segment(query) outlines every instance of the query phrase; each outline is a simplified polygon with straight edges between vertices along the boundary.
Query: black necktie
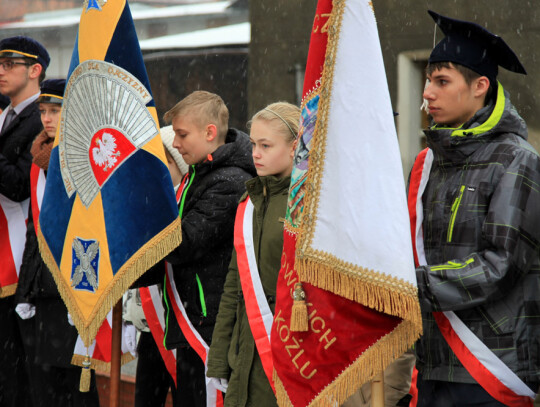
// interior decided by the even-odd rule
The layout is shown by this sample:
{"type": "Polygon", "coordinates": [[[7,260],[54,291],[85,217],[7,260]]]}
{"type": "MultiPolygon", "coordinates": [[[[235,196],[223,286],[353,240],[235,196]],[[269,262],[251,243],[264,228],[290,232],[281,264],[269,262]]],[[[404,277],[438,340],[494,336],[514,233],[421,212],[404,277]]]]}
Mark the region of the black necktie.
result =
{"type": "Polygon", "coordinates": [[[5,118],[0,134],[4,133],[5,130],[9,125],[14,118],[15,118],[16,114],[14,110],[10,108],[5,118]]]}

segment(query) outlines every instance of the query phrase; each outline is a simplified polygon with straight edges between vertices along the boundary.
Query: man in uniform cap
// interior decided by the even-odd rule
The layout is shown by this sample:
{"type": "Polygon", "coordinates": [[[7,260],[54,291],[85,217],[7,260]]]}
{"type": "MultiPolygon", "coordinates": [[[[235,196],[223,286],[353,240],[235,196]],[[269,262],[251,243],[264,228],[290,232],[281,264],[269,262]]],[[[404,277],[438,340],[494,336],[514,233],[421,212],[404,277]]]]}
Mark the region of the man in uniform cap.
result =
{"type": "Polygon", "coordinates": [[[17,36],[0,40],[0,93],[10,98],[10,104],[0,115],[0,209],[9,226],[0,227],[0,249],[3,257],[0,272],[0,406],[25,406],[30,404],[25,365],[25,356],[14,310],[15,305],[13,299],[17,281],[12,275],[20,263],[22,253],[19,249],[24,246],[26,228],[23,221],[21,227],[16,221],[23,213],[26,217],[30,190],[30,169],[32,161],[30,150],[33,139],[41,131],[42,126],[36,100],[40,93],[39,84],[44,78],[50,59],[46,49],[38,42],[26,36],[17,36]]]}
{"type": "Polygon", "coordinates": [[[527,141],[527,126],[510,102],[509,95],[497,80],[498,66],[520,74],[526,73],[516,55],[502,39],[476,24],[450,18],[428,11],[446,36],[434,48],[429,58],[427,69],[428,82],[423,93],[434,125],[425,131],[428,147],[417,157],[409,183],[409,208],[418,225],[414,241],[418,265],[416,271],[425,332],[415,347],[418,372],[418,406],[531,406],[540,381],[540,161],[537,153],[527,141]]]}

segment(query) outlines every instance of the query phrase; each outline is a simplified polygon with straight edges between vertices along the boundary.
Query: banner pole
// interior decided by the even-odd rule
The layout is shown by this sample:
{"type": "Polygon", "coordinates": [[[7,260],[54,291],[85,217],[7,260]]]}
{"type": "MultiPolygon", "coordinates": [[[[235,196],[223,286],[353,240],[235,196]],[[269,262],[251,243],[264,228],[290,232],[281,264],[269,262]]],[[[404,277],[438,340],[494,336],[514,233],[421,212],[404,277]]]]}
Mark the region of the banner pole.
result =
{"type": "Polygon", "coordinates": [[[120,299],[117,304],[113,307],[112,326],[111,364],[110,379],[110,390],[109,407],[119,407],[120,386],[121,370],[121,346],[122,324],[122,299],[120,299]]]}
{"type": "Polygon", "coordinates": [[[372,404],[371,402],[372,407],[385,407],[384,386],[384,375],[383,377],[384,372],[379,372],[373,379],[371,385],[371,398],[372,404]]]}

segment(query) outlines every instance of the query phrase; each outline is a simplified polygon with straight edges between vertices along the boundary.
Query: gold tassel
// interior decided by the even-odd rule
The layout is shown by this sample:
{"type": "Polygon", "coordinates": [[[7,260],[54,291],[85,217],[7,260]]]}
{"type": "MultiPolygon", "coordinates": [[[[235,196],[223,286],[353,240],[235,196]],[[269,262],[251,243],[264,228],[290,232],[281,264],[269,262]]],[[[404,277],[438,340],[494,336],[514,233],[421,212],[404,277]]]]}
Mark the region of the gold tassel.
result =
{"type": "Polygon", "coordinates": [[[296,283],[293,294],[294,304],[293,302],[290,324],[290,330],[294,332],[304,332],[308,331],[308,317],[307,306],[305,300],[306,295],[301,283],[296,283]]]}
{"type": "Polygon", "coordinates": [[[79,388],[80,392],[87,392],[90,390],[91,372],[91,363],[90,358],[88,354],[86,354],[86,357],[82,364],[83,365],[80,380],[80,386],[79,388]]]}

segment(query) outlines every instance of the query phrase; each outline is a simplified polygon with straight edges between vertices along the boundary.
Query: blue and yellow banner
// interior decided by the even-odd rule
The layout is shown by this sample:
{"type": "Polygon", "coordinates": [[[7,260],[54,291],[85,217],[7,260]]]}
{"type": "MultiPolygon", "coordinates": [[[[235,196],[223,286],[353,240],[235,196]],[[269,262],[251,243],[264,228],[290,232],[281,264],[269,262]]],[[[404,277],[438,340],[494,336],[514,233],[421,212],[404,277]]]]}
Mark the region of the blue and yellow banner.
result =
{"type": "Polygon", "coordinates": [[[59,126],[50,161],[46,187],[39,220],[39,237],[41,253],[52,273],[85,346],[89,346],[111,308],[134,281],[181,243],[181,232],[175,196],[160,137],[156,110],[130,10],[126,0],[86,0],[83,8],[78,35],[71,62],[59,126]]]}

